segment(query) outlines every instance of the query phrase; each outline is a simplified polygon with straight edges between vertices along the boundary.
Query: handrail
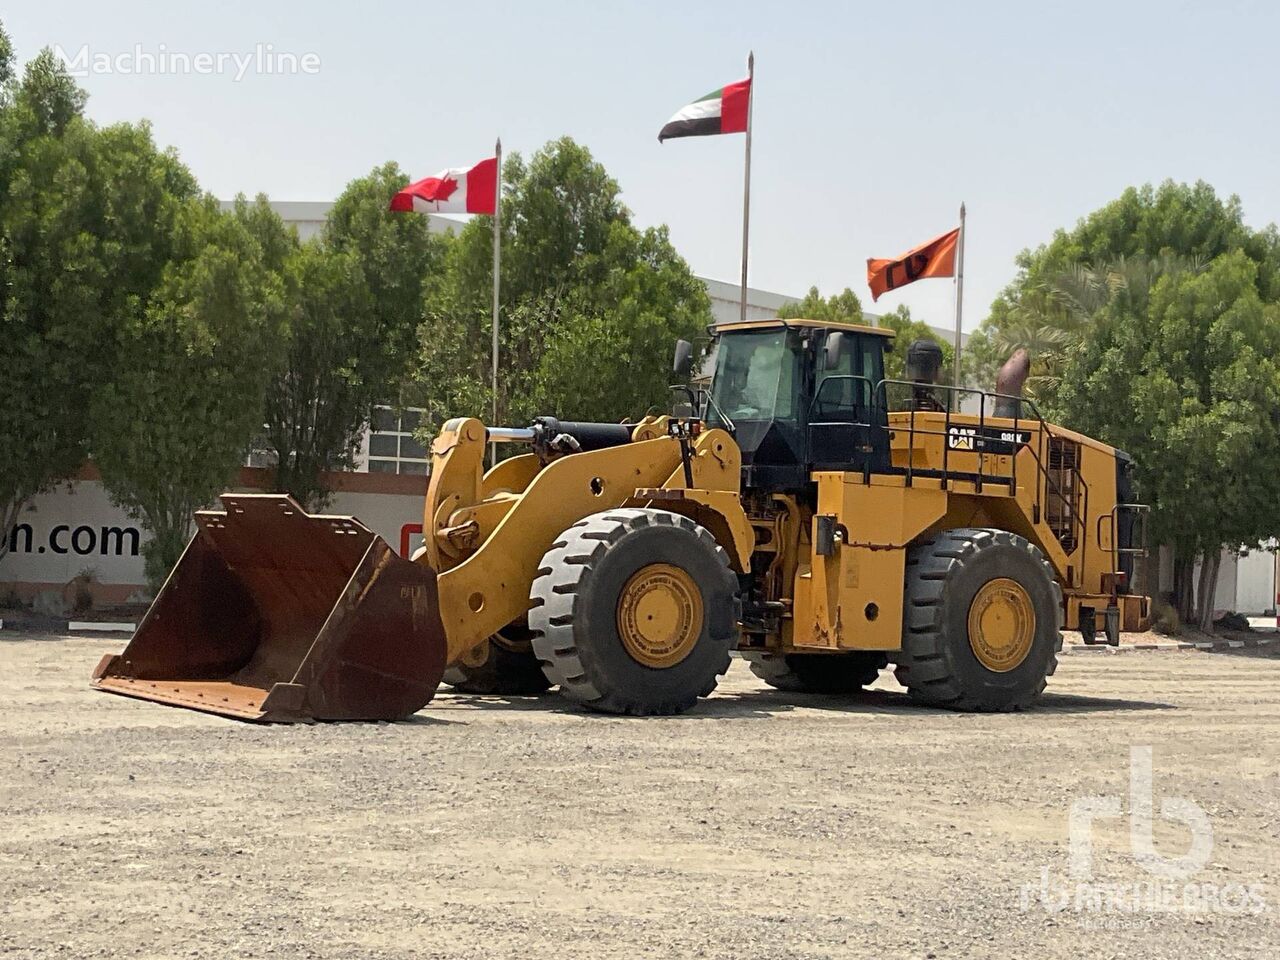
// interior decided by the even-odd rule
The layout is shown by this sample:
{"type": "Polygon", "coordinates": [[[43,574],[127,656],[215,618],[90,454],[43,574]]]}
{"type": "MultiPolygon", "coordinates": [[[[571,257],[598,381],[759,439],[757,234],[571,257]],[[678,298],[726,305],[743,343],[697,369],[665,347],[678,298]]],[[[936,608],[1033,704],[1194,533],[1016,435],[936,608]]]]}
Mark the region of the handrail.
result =
{"type": "MultiPolygon", "coordinates": [[[[1078,459],[1070,468],[1075,494],[1083,503],[1070,498],[1048,464],[1047,443],[1058,436],[1032,399],[970,387],[953,387],[947,384],[919,384],[914,381],[884,378],[873,384],[867,376],[834,373],[823,380],[858,380],[869,386],[868,408],[880,408],[885,412],[908,412],[908,457],[906,461],[906,485],[913,485],[915,478],[915,435],[942,436],[942,482],[944,490],[951,479],[952,412],[958,411],[963,396],[978,396],[978,427],[974,437],[974,452],[978,457],[978,471],[973,480],[975,492],[981,493],[984,479],[1009,484],[1009,494],[1018,493],[1018,453],[1025,448],[1036,465],[1036,488],[1034,492],[1037,514],[1047,520],[1043,505],[1051,495],[1062,505],[1062,514],[1073,531],[1078,531],[1075,547],[1067,556],[1080,553],[1080,576],[1084,576],[1084,559],[1088,551],[1088,521],[1089,485],[1082,474],[1078,459]],[[987,401],[1010,401],[1014,415],[995,419],[1012,421],[1012,438],[1009,443],[1010,470],[1008,475],[986,475],[988,445],[1003,443],[987,437],[987,401]],[[946,403],[940,403],[941,411],[921,411],[913,405],[905,411],[891,411],[887,396],[890,386],[915,390],[924,387],[936,396],[945,394],[946,403]],[[942,412],[943,418],[942,431],[930,430],[915,423],[917,412],[942,412]],[[1029,430],[1036,429],[1036,443],[1018,443],[1024,421],[1029,430]]],[[[824,387],[819,387],[806,413],[813,412],[824,387]]],[[[868,429],[880,425],[867,423],[868,429]]]]}
{"type": "MultiPolygon", "coordinates": [[[[861,375],[839,374],[832,374],[823,378],[822,382],[816,391],[806,411],[806,422],[809,423],[809,416],[822,397],[822,393],[828,383],[839,381],[859,381],[866,384],[868,388],[868,402],[862,406],[874,408],[877,388],[882,385],[883,381],[878,384],[873,383],[869,378],[861,375]]],[[[854,403],[855,409],[860,404],[854,403]]]]}
{"type": "Polygon", "coordinates": [[[1118,570],[1120,556],[1135,556],[1141,558],[1149,556],[1149,550],[1147,540],[1147,519],[1150,513],[1150,506],[1142,503],[1116,503],[1108,514],[1100,514],[1097,519],[1096,532],[1097,545],[1101,549],[1102,521],[1107,520],[1111,540],[1112,570],[1118,570]],[[1120,547],[1117,525],[1118,516],[1123,511],[1133,512],[1135,518],[1141,518],[1141,542],[1140,546],[1120,547]]]}
{"type": "MultiPolygon", "coordinates": [[[[928,390],[944,391],[949,401],[955,399],[955,406],[959,407],[959,398],[963,395],[976,395],[980,398],[979,427],[986,426],[985,413],[988,400],[1004,399],[1014,403],[1015,416],[1001,419],[1013,419],[1015,437],[1019,431],[1020,420],[1026,419],[1039,425],[1041,437],[1057,437],[1033,400],[1025,397],[967,387],[960,387],[942,384],[928,384],[928,390]],[[1024,417],[1020,412],[1024,404],[1032,413],[1033,417],[1024,417]]],[[[1060,498],[1064,496],[1060,486],[1054,482],[1042,455],[1042,450],[1029,448],[1037,462],[1038,470],[1060,498]]],[[[901,386],[916,389],[923,385],[913,381],[885,378],[879,382],[878,387],[883,388],[889,385],[901,386]]],[[[1084,518],[1076,516],[1076,520],[1081,526],[1082,541],[1087,535],[1084,518]]],[[[1087,493],[1087,486],[1077,466],[1074,470],[1087,493]]],[[[947,403],[947,427],[949,425],[952,403],[947,403]]],[[[914,419],[915,408],[910,411],[914,419]]],[[[1076,514],[1074,506],[1071,513],[1076,514]]]]}
{"type": "MultiPolygon", "coordinates": [[[[950,453],[953,410],[958,410],[963,395],[977,395],[979,399],[978,421],[973,452],[978,455],[978,470],[973,479],[976,492],[981,492],[983,480],[1007,482],[1010,495],[1016,495],[1018,454],[1023,448],[1029,452],[1036,467],[1034,498],[1037,516],[1047,518],[1043,507],[1051,495],[1062,505],[1062,513],[1073,531],[1078,531],[1075,546],[1066,556],[1079,555],[1079,576],[1083,579],[1089,539],[1087,526],[1089,486],[1080,470],[1078,458],[1070,467],[1075,495],[1070,499],[1049,466],[1046,444],[1057,436],[1032,399],[973,388],[936,384],[923,385],[912,381],[884,378],[872,385],[870,379],[862,376],[841,374],[828,376],[824,381],[837,379],[862,381],[870,387],[867,407],[889,411],[888,388],[893,385],[913,390],[926,386],[932,392],[944,392],[947,401],[940,411],[921,411],[913,405],[903,412],[908,412],[908,452],[905,476],[906,486],[913,485],[916,468],[914,452],[916,435],[941,437],[943,441],[941,480],[944,490],[951,479],[950,453]],[[1015,412],[1012,417],[994,418],[1012,421],[1013,430],[1009,453],[1011,463],[1008,476],[985,474],[988,446],[1001,443],[984,436],[988,425],[986,410],[988,400],[1009,400],[1015,412]],[[941,412],[945,418],[941,433],[916,425],[917,412],[941,412]],[[1019,443],[1024,420],[1029,430],[1036,427],[1036,443],[1019,443]]],[[[814,408],[823,388],[819,387],[809,409],[814,408]]],[[[881,424],[861,423],[867,427],[885,429],[881,424]]]]}

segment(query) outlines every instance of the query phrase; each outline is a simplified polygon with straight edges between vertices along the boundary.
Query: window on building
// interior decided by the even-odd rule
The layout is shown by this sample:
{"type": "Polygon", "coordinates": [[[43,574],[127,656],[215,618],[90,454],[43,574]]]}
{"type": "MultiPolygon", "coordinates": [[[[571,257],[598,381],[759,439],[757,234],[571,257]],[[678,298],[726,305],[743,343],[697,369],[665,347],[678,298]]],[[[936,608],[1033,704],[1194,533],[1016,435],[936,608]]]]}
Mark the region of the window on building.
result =
{"type": "Polygon", "coordinates": [[[425,475],[428,470],[429,459],[427,449],[412,436],[412,432],[417,428],[423,411],[419,408],[409,408],[399,411],[389,406],[377,406],[374,411],[369,434],[367,470],[373,472],[425,475]]]}

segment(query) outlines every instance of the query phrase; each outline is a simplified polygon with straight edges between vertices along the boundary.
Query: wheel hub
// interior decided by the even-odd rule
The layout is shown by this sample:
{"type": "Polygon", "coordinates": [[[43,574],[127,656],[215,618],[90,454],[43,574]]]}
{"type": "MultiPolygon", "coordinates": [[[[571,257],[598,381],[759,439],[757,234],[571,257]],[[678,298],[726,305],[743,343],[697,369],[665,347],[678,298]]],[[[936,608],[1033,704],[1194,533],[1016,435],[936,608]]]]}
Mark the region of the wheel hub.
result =
{"type": "Polygon", "coordinates": [[[617,623],[620,638],[628,654],[642,665],[657,669],[669,668],[685,659],[696,644],[703,627],[703,606],[701,594],[692,577],[683,569],[669,564],[659,563],[645,566],[631,576],[623,588],[618,604],[617,623]]]}
{"type": "Polygon", "coordinates": [[[982,665],[993,672],[1002,673],[1015,669],[1025,660],[1031,649],[1035,635],[1036,621],[1035,611],[1030,596],[1022,585],[1012,579],[998,578],[985,583],[973,599],[968,616],[968,632],[970,645],[975,656],[982,665]]]}

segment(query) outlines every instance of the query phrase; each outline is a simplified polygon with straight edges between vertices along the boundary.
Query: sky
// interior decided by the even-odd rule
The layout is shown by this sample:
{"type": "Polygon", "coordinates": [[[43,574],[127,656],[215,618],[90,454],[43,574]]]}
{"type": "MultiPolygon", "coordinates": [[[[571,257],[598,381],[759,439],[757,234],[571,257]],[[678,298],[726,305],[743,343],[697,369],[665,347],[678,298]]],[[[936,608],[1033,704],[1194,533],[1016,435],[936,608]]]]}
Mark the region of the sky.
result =
{"type": "Polygon", "coordinates": [[[755,51],[750,285],[797,296],[815,284],[826,294],[849,286],[877,311],[905,302],[916,316],[941,327],[954,324],[954,285],[948,280],[922,281],[870,304],[865,259],[893,256],[955,226],[961,201],[968,206],[963,326],[972,330],[1013,275],[1018,251],[1038,245],[1137,183],[1205,179],[1223,195],[1240,195],[1248,224],[1259,227],[1280,219],[1280,71],[1276,67],[1280,4],[1257,2],[1112,2],[721,3],[612,0],[508,3],[256,2],[57,2],[13,4],[0,16],[22,62],[48,44],[72,59],[85,52],[90,116],[100,123],[148,118],[159,143],[175,148],[206,189],[222,198],[263,193],[276,200],[332,200],[349,180],[390,159],[416,179],[488,156],[496,139],[525,154],[566,133],[586,145],[616,179],[638,225],[668,224],[673,242],[698,274],[736,282],[740,266],[743,136],[737,135],[656,142],[657,130],[683,104],[744,75],[747,51],[755,51]],[[105,55],[129,68],[137,53],[292,54],[298,67],[290,74],[248,67],[240,77],[230,55],[219,72],[164,73],[142,61],[140,74],[91,69],[105,55]]]}

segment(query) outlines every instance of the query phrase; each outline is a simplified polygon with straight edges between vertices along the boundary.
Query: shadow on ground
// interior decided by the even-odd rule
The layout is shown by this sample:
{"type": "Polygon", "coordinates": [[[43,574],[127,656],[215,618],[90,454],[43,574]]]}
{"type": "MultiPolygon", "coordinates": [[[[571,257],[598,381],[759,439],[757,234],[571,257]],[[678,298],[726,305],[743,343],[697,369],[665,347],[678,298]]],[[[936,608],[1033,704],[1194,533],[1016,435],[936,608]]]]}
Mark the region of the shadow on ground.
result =
{"type": "MultiPolygon", "coordinates": [[[[844,695],[807,694],[767,690],[752,690],[743,692],[723,692],[701,701],[680,719],[760,718],[791,712],[799,708],[847,714],[900,715],[939,713],[947,711],[913,702],[905,692],[870,690],[844,695]]],[[[448,694],[438,695],[435,704],[469,709],[560,713],[582,716],[602,716],[570,702],[553,691],[540,696],[512,697],[448,694]]],[[[1177,709],[1170,703],[1077,695],[1047,693],[1028,713],[1076,714],[1177,709]]]]}

